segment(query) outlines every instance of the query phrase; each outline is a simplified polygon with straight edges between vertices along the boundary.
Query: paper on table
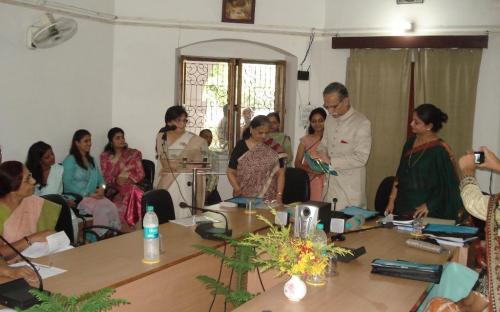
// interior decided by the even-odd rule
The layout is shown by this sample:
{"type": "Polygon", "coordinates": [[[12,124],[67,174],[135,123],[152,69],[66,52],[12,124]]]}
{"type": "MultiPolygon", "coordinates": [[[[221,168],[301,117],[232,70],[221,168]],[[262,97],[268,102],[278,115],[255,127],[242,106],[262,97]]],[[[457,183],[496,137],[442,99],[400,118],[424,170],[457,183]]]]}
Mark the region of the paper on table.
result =
{"type": "MultiPolygon", "coordinates": [[[[38,271],[43,280],[44,279],[66,272],[66,270],[59,268],[41,264],[38,264],[33,262],[33,264],[38,271]]],[[[31,269],[31,266],[24,261],[20,262],[19,262],[9,265],[11,267],[19,267],[26,266],[31,269]]]]}
{"type": "Polygon", "coordinates": [[[47,243],[35,242],[21,253],[26,257],[33,258],[37,258],[45,256],[62,251],[73,248],[70,244],[70,241],[65,232],[63,231],[47,236],[47,243]]]}

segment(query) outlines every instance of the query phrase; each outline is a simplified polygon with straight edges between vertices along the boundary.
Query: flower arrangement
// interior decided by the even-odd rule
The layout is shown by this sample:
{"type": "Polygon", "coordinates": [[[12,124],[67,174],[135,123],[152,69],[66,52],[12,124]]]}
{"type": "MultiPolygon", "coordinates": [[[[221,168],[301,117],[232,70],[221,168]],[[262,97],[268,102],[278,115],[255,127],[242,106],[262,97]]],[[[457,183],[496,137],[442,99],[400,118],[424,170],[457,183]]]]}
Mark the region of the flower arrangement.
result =
{"type": "MultiPolygon", "coordinates": [[[[325,249],[321,250],[315,247],[310,239],[303,239],[291,236],[291,226],[277,226],[272,224],[269,220],[259,214],[257,218],[265,223],[270,227],[266,234],[252,233],[242,242],[255,248],[257,256],[254,260],[257,266],[265,270],[273,268],[278,270],[282,274],[307,276],[312,275],[322,275],[328,263],[328,254],[336,255],[337,254],[344,255],[352,252],[341,247],[337,247],[332,243],[328,244],[325,249]]],[[[275,210],[270,211],[275,214],[275,210]]]]}

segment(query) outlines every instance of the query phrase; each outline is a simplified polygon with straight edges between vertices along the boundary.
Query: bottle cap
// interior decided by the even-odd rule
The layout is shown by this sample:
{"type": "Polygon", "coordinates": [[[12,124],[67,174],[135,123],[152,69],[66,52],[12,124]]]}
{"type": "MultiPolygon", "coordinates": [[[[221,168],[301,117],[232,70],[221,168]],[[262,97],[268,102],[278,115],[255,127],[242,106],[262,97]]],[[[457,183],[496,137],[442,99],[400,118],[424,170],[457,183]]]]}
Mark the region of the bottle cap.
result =
{"type": "Polygon", "coordinates": [[[317,229],[320,230],[324,230],[324,225],[320,223],[318,224],[317,225],[317,229]]]}
{"type": "Polygon", "coordinates": [[[146,211],[149,212],[153,212],[154,210],[154,206],[152,205],[147,205],[146,211]]]}

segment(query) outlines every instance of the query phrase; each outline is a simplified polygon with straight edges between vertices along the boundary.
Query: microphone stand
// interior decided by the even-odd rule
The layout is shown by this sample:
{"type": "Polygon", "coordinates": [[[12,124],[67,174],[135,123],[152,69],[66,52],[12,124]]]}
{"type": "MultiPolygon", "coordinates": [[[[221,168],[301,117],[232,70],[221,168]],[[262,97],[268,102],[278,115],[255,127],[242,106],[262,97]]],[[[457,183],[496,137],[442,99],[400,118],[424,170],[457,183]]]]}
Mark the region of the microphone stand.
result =
{"type": "MultiPolygon", "coordinates": [[[[20,309],[27,309],[41,302],[28,291],[33,288],[22,278],[19,278],[0,285],[0,304],[11,308],[20,309]]],[[[43,291],[43,281],[35,265],[27,258],[23,255],[0,234],[0,239],[30,266],[35,273],[39,282],[38,290],[43,291]]],[[[46,290],[45,293],[50,294],[46,290]]]]}
{"type": "Polygon", "coordinates": [[[202,208],[191,206],[185,203],[186,202],[182,202],[178,205],[182,208],[190,208],[193,210],[204,212],[210,212],[222,215],[225,221],[225,229],[214,228],[213,223],[203,223],[198,225],[195,230],[202,238],[214,240],[225,240],[217,235],[222,235],[226,236],[231,237],[232,233],[232,230],[228,228],[228,220],[226,216],[222,212],[210,209],[202,208]]]}

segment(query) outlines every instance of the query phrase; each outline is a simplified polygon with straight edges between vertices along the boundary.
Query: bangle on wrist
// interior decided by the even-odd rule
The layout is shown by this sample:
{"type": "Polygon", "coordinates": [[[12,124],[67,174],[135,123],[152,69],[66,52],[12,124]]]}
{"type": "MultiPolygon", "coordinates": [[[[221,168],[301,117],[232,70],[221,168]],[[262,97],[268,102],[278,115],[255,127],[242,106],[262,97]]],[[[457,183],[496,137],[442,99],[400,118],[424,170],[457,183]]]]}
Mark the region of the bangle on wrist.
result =
{"type": "Polygon", "coordinates": [[[29,246],[33,245],[32,244],[30,240],[27,236],[24,236],[24,240],[26,241],[29,246]]]}

